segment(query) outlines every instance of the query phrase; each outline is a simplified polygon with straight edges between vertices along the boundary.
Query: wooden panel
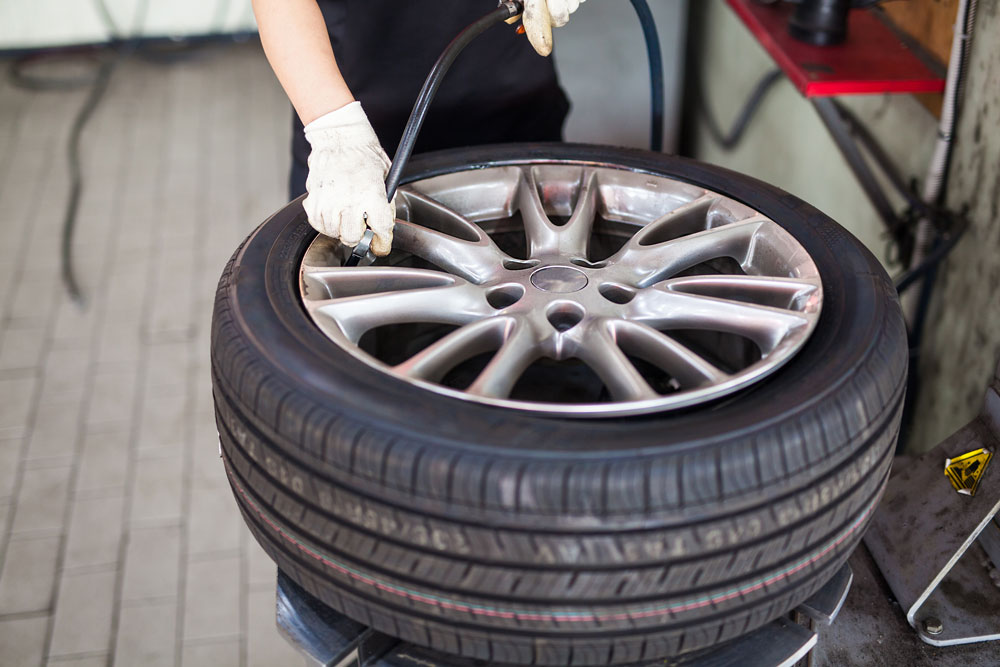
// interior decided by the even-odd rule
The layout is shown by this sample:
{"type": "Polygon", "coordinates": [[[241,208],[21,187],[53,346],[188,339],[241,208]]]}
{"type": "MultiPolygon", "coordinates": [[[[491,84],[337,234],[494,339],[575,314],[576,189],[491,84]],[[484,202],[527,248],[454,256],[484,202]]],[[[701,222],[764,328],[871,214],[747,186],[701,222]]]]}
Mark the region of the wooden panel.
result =
{"type": "Polygon", "coordinates": [[[901,2],[886,2],[880,6],[897,26],[914,38],[943,64],[948,64],[953,36],[953,28],[958,9],[959,0],[908,0],[901,2]]]}
{"type": "MultiPolygon", "coordinates": [[[[880,5],[886,14],[896,26],[911,36],[944,66],[948,63],[952,44],[954,25],[958,10],[959,0],[908,0],[897,2],[887,2],[880,5]]],[[[943,96],[938,93],[914,95],[920,102],[936,116],[940,117],[943,96]]]]}

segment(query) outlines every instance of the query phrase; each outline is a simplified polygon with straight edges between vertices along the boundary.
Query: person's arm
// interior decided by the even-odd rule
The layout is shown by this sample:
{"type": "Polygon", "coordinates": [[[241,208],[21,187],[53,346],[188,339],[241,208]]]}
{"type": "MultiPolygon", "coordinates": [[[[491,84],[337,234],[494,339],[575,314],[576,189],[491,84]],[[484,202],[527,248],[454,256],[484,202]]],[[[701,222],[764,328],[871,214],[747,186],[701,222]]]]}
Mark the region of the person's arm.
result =
{"type": "Polygon", "coordinates": [[[374,232],[371,249],[378,256],[390,252],[396,208],[387,198],[384,180],[390,166],[390,161],[359,103],[355,100],[337,65],[324,20],[316,0],[252,0],[264,51],[278,79],[304,125],[305,136],[311,146],[306,187],[309,194],[301,201],[309,222],[320,233],[352,246],[361,240],[366,226],[374,232]]]}
{"type": "Polygon", "coordinates": [[[308,124],[327,113],[341,108],[355,100],[338,68],[324,20],[316,0],[253,0],[253,6],[264,51],[277,77],[304,125],[308,124]]]}

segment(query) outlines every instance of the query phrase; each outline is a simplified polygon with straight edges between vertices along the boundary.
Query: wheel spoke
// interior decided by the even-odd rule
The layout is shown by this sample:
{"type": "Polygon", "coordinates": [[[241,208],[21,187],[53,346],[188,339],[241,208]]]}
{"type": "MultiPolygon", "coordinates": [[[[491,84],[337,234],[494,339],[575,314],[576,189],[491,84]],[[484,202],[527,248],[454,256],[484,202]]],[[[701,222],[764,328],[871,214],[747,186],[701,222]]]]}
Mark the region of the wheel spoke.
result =
{"type": "Polygon", "coordinates": [[[471,394],[483,397],[504,398],[509,396],[518,380],[530,364],[540,357],[539,345],[529,326],[517,322],[508,327],[507,337],[496,354],[466,391],[471,394]]]}
{"type": "Polygon", "coordinates": [[[709,208],[719,199],[713,195],[704,195],[696,199],[684,204],[642,227],[633,237],[632,242],[641,246],[647,246],[657,242],[671,240],[707,229],[709,208]]]}
{"type": "Polygon", "coordinates": [[[819,279],[804,279],[764,276],[730,275],[707,275],[675,278],[663,282],[658,285],[671,291],[703,296],[714,297],[780,308],[797,310],[804,306],[810,296],[819,293],[820,288],[819,279]]]}
{"type": "Polygon", "coordinates": [[[534,258],[556,254],[583,259],[587,258],[591,235],[596,216],[599,191],[596,172],[592,170],[581,171],[579,190],[573,212],[565,224],[558,226],[553,224],[545,211],[534,170],[528,169],[524,172],[518,187],[518,203],[525,229],[529,257],[534,258]]]}
{"type": "Polygon", "coordinates": [[[640,287],[645,287],[705,261],[721,257],[731,257],[742,265],[750,254],[755,234],[765,225],[772,223],[761,217],[733,223],[651,245],[642,245],[633,238],[620,250],[608,260],[609,269],[618,280],[640,287]]]}
{"type": "Polygon", "coordinates": [[[575,355],[595,372],[605,385],[615,401],[631,401],[657,398],[661,395],[654,391],[619,347],[610,332],[607,322],[595,322],[580,340],[575,355]]]}
{"type": "Polygon", "coordinates": [[[684,389],[693,388],[720,383],[728,379],[728,375],[711,363],[685,346],[661,332],[639,323],[622,320],[614,323],[613,328],[618,345],[629,353],[650,363],[667,372],[684,389]]]}
{"type": "Polygon", "coordinates": [[[767,355],[793,330],[806,327],[816,315],[812,314],[712,297],[701,296],[671,291],[659,285],[640,291],[629,305],[629,319],[643,323],[655,329],[699,329],[732,333],[748,338],[759,346],[763,355],[767,355]]]}
{"type": "Polygon", "coordinates": [[[567,222],[559,229],[559,250],[562,254],[583,259],[587,259],[589,251],[589,245],[597,211],[598,191],[596,172],[592,171],[583,171],[580,189],[573,213],[567,222]]]}
{"type": "Polygon", "coordinates": [[[558,251],[558,228],[553,225],[545,211],[538,189],[534,170],[527,168],[522,173],[522,177],[519,183],[517,196],[518,206],[524,224],[529,258],[535,258],[541,255],[552,254],[558,251]]]}
{"type": "Polygon", "coordinates": [[[394,371],[407,377],[435,382],[440,381],[442,377],[459,364],[481,353],[497,349],[502,345],[505,331],[512,320],[504,317],[495,317],[465,325],[445,336],[406,361],[394,367],[394,371]]]}
{"type": "Polygon", "coordinates": [[[408,268],[372,266],[364,267],[312,267],[303,265],[302,270],[306,299],[312,301],[337,299],[354,296],[404,290],[412,290],[453,285],[457,283],[456,278],[442,272],[408,268]]]}
{"type": "Polygon", "coordinates": [[[477,284],[488,281],[498,270],[502,263],[508,256],[497,248],[485,233],[479,241],[468,241],[407,221],[397,220],[394,229],[394,246],[419,257],[435,265],[477,284]]]}
{"type": "Polygon", "coordinates": [[[390,324],[417,323],[438,323],[464,325],[484,317],[493,312],[485,299],[481,288],[455,278],[455,285],[388,292],[306,302],[308,307],[313,313],[333,319],[349,340],[356,343],[367,330],[390,324]]]}
{"type": "Polygon", "coordinates": [[[403,198],[406,209],[409,215],[408,220],[424,227],[428,227],[449,235],[472,242],[489,240],[488,236],[480,227],[452,208],[408,187],[399,189],[399,193],[403,198]]]}

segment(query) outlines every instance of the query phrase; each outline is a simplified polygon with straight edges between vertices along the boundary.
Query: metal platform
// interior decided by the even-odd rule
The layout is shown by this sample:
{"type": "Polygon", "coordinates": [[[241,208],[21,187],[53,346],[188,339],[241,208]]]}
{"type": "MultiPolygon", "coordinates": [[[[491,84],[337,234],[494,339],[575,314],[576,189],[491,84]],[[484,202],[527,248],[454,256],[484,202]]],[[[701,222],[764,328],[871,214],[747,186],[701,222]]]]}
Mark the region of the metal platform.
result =
{"type": "Polygon", "coordinates": [[[899,93],[938,93],[944,91],[945,79],[942,71],[935,71],[887,24],[876,10],[851,10],[849,17],[848,37],[845,43],[834,46],[814,46],[797,40],[788,33],[787,25],[795,5],[782,2],[765,4],[752,0],[728,0],[729,5],[803,95],[807,98],[854,94],[899,93]]]}

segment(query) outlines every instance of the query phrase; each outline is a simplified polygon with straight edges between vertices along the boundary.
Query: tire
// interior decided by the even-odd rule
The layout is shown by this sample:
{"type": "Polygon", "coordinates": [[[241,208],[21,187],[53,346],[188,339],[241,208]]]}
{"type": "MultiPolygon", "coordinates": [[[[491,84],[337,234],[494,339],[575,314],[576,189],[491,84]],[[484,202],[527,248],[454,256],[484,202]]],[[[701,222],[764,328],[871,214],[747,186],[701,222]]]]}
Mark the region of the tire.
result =
{"type": "Polygon", "coordinates": [[[718,167],[641,151],[561,144],[492,147],[441,152],[413,158],[406,181],[467,169],[525,161],[554,159],[616,165],[709,188],[767,214],[809,252],[822,275],[823,309],[815,330],[799,352],[776,373],[731,397],[686,410],[595,420],[540,416],[457,400],[395,379],[337,348],[310,320],[299,297],[296,272],[314,235],[297,201],[285,207],[255,230],[229,262],[219,283],[212,330],[212,373],[223,459],[240,509],[253,534],[282,571],[329,606],[379,631],[435,650],[496,663],[555,665],[610,665],[683,654],[738,637],[786,613],[826,583],[858,544],[885,485],[899,427],[907,360],[905,332],[894,289],[877,261],[853,237],[817,210],[774,187],[718,167]]]}

